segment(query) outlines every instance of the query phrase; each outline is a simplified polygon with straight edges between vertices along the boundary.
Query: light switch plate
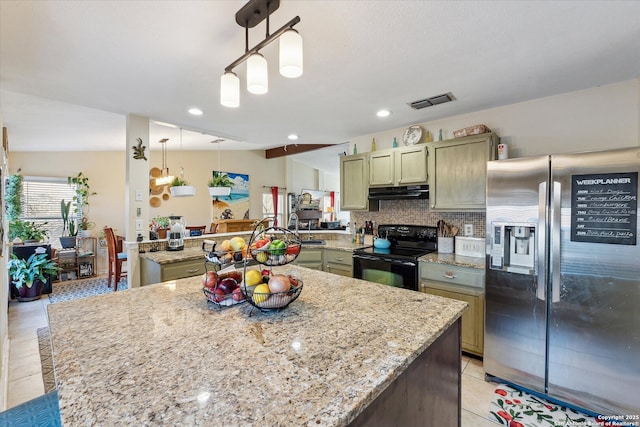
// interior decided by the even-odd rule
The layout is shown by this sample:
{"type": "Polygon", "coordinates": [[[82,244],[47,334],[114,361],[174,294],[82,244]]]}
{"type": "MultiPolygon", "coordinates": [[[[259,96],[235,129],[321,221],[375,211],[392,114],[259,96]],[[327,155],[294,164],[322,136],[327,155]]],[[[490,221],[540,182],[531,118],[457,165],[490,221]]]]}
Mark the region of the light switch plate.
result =
{"type": "Polygon", "coordinates": [[[136,219],[135,224],[136,231],[142,231],[143,227],[143,221],[140,219],[136,219]]]}
{"type": "Polygon", "coordinates": [[[135,194],[135,200],[138,201],[143,201],[142,191],[136,191],[135,194]]]}

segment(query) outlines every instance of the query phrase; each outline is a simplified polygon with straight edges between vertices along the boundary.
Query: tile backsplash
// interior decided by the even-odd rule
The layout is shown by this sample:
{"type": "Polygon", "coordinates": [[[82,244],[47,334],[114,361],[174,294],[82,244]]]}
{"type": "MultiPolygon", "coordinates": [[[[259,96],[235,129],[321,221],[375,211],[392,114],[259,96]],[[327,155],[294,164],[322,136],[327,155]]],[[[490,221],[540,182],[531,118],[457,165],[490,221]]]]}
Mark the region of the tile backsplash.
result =
{"type": "Polygon", "coordinates": [[[439,220],[441,219],[459,228],[459,234],[463,236],[464,224],[473,224],[473,237],[485,237],[486,229],[485,212],[441,212],[431,211],[429,207],[429,200],[384,200],[380,202],[380,210],[376,212],[360,211],[351,211],[351,221],[356,223],[357,227],[365,224],[363,222],[371,220],[378,224],[403,224],[436,226],[439,220]]]}

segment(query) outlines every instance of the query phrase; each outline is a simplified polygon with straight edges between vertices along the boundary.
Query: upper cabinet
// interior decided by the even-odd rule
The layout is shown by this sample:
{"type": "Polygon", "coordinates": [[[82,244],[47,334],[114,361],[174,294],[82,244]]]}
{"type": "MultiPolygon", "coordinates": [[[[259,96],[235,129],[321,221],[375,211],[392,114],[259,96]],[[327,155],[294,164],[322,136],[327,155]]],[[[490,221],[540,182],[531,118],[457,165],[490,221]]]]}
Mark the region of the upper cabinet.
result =
{"type": "Polygon", "coordinates": [[[370,153],[369,186],[374,187],[395,186],[425,184],[427,183],[427,149],[426,145],[413,146],[383,150],[370,153]]]}
{"type": "Polygon", "coordinates": [[[368,193],[369,183],[369,153],[358,154],[340,157],[340,186],[341,210],[367,210],[369,207],[368,193]]]}
{"type": "Polygon", "coordinates": [[[434,142],[429,144],[429,201],[431,209],[438,210],[484,210],[486,206],[485,193],[486,169],[486,161],[496,160],[496,152],[499,139],[496,134],[491,132],[483,134],[443,141],[434,142]]]}

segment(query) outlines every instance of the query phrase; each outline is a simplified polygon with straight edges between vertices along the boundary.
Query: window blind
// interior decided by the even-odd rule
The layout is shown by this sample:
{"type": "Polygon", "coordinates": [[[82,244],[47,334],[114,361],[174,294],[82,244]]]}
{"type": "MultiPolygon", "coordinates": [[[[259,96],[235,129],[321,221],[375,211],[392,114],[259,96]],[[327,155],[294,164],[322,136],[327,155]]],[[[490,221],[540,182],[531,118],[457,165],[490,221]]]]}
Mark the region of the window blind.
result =
{"type": "MultiPolygon", "coordinates": [[[[66,177],[43,177],[25,176],[23,179],[23,187],[22,198],[23,210],[21,219],[27,221],[32,221],[38,224],[45,224],[44,227],[48,232],[48,237],[53,248],[61,248],[58,237],[62,236],[63,224],[61,210],[61,202],[64,198],[65,202],[72,201],[76,190],[75,185],[69,185],[66,177]]],[[[77,212],[77,218],[80,219],[81,212],[77,212]]],[[[72,203],[72,211],[69,215],[73,215],[74,208],[72,203]]]]}

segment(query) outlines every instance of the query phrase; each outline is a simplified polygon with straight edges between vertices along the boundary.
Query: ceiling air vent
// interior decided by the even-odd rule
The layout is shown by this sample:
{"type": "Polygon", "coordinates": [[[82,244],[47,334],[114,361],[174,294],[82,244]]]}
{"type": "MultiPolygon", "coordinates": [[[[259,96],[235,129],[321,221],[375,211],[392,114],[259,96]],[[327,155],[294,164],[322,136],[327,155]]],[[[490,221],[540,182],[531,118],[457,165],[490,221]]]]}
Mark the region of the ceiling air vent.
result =
{"type": "Polygon", "coordinates": [[[444,94],[435,96],[420,100],[408,103],[414,109],[420,109],[440,104],[444,103],[449,102],[455,99],[453,95],[449,92],[444,94]]]}

